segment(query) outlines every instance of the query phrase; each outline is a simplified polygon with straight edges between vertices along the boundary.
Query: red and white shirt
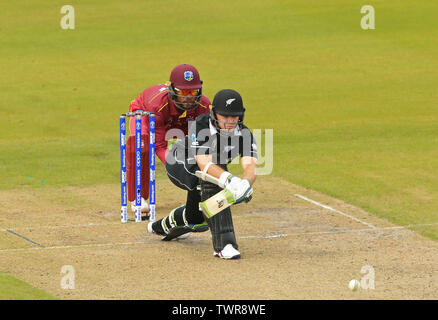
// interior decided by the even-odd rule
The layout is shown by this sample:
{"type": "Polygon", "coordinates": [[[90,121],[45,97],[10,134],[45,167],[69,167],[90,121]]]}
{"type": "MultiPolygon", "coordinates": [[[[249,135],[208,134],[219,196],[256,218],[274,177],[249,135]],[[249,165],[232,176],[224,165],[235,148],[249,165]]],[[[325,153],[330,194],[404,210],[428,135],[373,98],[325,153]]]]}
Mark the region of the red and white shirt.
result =
{"type": "MultiPolygon", "coordinates": [[[[210,112],[210,101],[207,97],[202,96],[198,107],[193,110],[185,111],[178,109],[171,100],[168,93],[168,88],[166,84],[155,85],[144,90],[136,99],[131,102],[129,110],[131,112],[141,110],[155,113],[155,143],[156,153],[160,160],[165,164],[166,155],[169,151],[167,147],[168,141],[183,133],[187,136],[188,130],[188,122],[196,119],[199,115],[210,112]],[[168,131],[172,129],[180,129],[173,131],[168,131]],[[166,133],[169,134],[166,141],[166,133]]],[[[149,135],[148,121],[147,118],[142,120],[142,135],[149,135]]],[[[130,118],[130,134],[135,136],[135,117],[130,118]]],[[[179,139],[184,139],[184,137],[178,136],[179,139]]]]}

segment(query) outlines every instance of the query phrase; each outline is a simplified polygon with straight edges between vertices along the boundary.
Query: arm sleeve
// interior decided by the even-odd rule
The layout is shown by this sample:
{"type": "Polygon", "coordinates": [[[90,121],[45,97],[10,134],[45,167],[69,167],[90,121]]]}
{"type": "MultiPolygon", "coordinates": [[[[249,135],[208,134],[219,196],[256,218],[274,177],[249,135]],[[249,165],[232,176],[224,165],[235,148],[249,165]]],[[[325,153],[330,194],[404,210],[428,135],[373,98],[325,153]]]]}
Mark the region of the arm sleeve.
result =
{"type": "Polygon", "coordinates": [[[145,110],[144,103],[144,92],[142,92],[137,98],[131,101],[129,109],[130,112],[134,112],[138,110],[145,110]]]}
{"type": "Polygon", "coordinates": [[[241,158],[242,157],[249,156],[249,157],[253,157],[257,159],[257,144],[251,132],[248,128],[244,128],[243,130],[242,128],[242,135],[240,141],[240,145],[239,149],[241,158]]]}
{"type": "MultiPolygon", "coordinates": [[[[164,127],[164,120],[162,114],[158,113],[155,113],[155,123],[156,121],[155,130],[155,150],[156,154],[163,164],[165,164],[165,160],[168,152],[167,143],[165,137],[166,131],[164,127]]],[[[134,112],[138,110],[143,110],[148,111],[145,104],[146,98],[146,90],[130,103],[130,112],[134,112]]],[[[149,139],[149,124],[147,118],[143,118],[142,125],[142,135],[146,135],[147,139],[149,139]]],[[[133,116],[130,120],[131,135],[135,135],[135,119],[133,116]]]]}

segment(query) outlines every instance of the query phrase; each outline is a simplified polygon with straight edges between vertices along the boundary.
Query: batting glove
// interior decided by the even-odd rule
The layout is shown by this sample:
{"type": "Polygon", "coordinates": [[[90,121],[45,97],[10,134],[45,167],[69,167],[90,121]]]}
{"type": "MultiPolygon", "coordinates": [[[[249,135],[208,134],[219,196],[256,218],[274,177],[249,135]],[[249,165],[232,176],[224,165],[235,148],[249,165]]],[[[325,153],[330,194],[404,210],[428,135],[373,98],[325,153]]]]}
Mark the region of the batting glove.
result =
{"type": "Polygon", "coordinates": [[[244,201],[248,202],[251,200],[253,191],[248,179],[241,179],[236,177],[235,176],[233,180],[232,178],[226,186],[226,190],[227,189],[232,193],[234,198],[236,202],[234,203],[236,204],[240,203],[244,201]]]}
{"type": "Polygon", "coordinates": [[[241,198],[236,199],[236,204],[240,203],[244,201],[247,203],[252,199],[253,190],[250,184],[250,180],[245,178],[240,181],[240,190],[244,192],[243,193],[240,197],[241,198]]]}

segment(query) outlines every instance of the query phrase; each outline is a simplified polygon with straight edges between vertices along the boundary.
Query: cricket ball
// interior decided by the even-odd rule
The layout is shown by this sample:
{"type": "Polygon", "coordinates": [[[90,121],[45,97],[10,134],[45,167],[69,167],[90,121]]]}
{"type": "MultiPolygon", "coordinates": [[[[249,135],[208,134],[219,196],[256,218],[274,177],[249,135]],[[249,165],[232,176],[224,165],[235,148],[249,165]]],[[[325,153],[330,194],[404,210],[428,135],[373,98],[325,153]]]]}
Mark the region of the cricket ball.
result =
{"type": "Polygon", "coordinates": [[[357,280],[354,279],[350,281],[348,287],[353,291],[355,291],[360,288],[360,282],[357,280]]]}

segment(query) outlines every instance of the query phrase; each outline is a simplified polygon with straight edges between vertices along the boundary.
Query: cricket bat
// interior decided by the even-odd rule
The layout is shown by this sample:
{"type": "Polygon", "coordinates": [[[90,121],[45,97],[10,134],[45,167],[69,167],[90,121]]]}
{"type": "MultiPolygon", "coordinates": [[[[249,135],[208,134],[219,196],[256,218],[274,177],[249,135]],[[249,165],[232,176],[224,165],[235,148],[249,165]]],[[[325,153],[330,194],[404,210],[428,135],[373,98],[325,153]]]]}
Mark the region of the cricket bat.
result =
{"type": "MultiPolygon", "coordinates": [[[[224,189],[205,201],[200,203],[201,210],[202,210],[207,218],[210,218],[235,203],[234,197],[230,191],[226,189],[224,189]]],[[[196,176],[205,181],[213,183],[223,188],[224,186],[220,183],[218,179],[206,173],[200,171],[196,171],[196,176]]]]}
{"type": "Polygon", "coordinates": [[[212,217],[218,213],[229,207],[236,202],[231,192],[227,189],[223,189],[223,190],[201,203],[200,204],[201,209],[205,215],[208,219],[212,217]]]}

